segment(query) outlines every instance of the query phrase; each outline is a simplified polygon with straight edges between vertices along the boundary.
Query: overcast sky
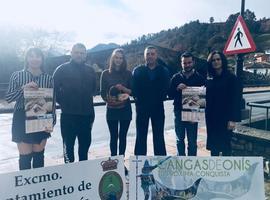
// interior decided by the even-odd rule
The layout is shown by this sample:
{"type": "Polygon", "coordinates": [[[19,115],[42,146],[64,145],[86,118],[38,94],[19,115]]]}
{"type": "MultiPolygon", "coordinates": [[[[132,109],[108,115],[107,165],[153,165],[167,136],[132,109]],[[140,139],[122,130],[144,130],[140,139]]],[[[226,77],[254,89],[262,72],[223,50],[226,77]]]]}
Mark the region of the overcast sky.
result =
{"type": "MultiPolygon", "coordinates": [[[[23,26],[40,28],[52,31],[70,32],[74,34],[74,42],[81,42],[86,44],[89,49],[99,43],[108,43],[112,42],[120,44],[123,44],[144,34],[154,33],[171,28],[178,27],[193,20],[199,19],[202,22],[209,22],[209,18],[213,16],[216,22],[225,21],[229,15],[240,11],[241,4],[241,0],[146,0],[0,0],[0,25],[9,25],[23,27],[23,26]]],[[[246,4],[245,8],[255,12],[257,19],[270,17],[270,0],[246,0],[246,4]]]]}

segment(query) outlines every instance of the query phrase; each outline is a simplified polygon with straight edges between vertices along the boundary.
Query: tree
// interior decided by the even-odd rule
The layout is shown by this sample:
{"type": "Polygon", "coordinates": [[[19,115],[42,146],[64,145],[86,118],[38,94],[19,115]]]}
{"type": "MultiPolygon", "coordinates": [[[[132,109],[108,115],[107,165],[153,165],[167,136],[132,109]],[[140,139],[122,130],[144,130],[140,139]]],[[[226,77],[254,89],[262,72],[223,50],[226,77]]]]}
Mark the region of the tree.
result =
{"type": "Polygon", "coordinates": [[[256,17],[255,13],[251,11],[248,9],[244,12],[244,19],[247,21],[254,21],[252,22],[256,21],[256,17]]]}
{"type": "Polygon", "coordinates": [[[47,56],[56,56],[62,55],[67,52],[66,49],[66,44],[72,40],[72,35],[69,33],[55,31],[51,32],[41,29],[29,29],[24,32],[23,31],[24,36],[22,39],[22,46],[21,48],[23,53],[30,47],[34,46],[40,48],[44,51],[47,56]]]}
{"type": "Polygon", "coordinates": [[[214,17],[210,17],[209,22],[212,24],[214,21],[214,17]]]}
{"type": "MultiPolygon", "coordinates": [[[[256,17],[255,13],[248,9],[244,12],[243,17],[251,33],[252,32],[256,32],[257,30],[256,17]]],[[[230,15],[226,21],[226,33],[230,33],[231,30],[237,19],[237,18],[240,14],[240,12],[233,14],[230,15]]]]}
{"type": "Polygon", "coordinates": [[[10,27],[6,27],[2,26],[0,28],[0,75],[1,83],[4,83],[9,81],[9,75],[20,67],[22,67],[21,64],[22,59],[20,59],[18,55],[20,52],[20,35],[16,30],[16,29],[10,27]]]}
{"type": "Polygon", "coordinates": [[[35,29],[15,27],[0,26],[0,76],[1,82],[8,82],[11,73],[17,70],[22,69],[23,65],[24,55],[25,51],[30,47],[39,47],[44,51],[46,56],[51,56],[63,54],[65,50],[65,46],[67,42],[71,40],[71,35],[68,33],[63,33],[55,31],[53,32],[49,32],[45,30],[39,29],[35,29]]]}

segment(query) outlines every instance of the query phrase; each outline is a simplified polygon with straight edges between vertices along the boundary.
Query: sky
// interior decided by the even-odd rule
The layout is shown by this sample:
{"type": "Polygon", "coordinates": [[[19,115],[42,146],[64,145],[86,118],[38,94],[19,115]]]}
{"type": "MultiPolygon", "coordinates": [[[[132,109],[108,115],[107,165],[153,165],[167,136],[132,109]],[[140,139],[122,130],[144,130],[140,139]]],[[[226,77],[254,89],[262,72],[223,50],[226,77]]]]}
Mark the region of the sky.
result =
{"type": "MultiPolygon", "coordinates": [[[[81,42],[90,48],[100,43],[111,43],[124,44],[145,34],[152,33],[156,33],[170,28],[179,27],[191,21],[198,20],[201,22],[209,22],[209,17],[214,17],[215,22],[222,22],[226,20],[230,14],[239,12],[241,7],[241,0],[146,0],[0,0],[0,25],[5,25],[16,27],[28,27],[47,30],[48,31],[57,31],[72,34],[72,43],[81,42]]],[[[270,0],[245,0],[245,8],[255,12],[257,19],[270,17],[270,0]]]]}

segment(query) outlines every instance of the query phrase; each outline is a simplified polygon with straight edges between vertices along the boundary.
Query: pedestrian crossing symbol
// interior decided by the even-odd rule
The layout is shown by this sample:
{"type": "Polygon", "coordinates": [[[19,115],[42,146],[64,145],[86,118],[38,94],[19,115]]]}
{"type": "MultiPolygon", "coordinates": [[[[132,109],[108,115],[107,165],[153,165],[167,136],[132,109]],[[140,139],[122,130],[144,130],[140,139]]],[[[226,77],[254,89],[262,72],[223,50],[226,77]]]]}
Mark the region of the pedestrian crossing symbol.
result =
{"type": "Polygon", "coordinates": [[[245,53],[252,52],[256,50],[256,46],[246,25],[244,20],[241,15],[239,15],[231,33],[227,42],[224,49],[224,54],[228,55],[232,54],[245,53]]]}

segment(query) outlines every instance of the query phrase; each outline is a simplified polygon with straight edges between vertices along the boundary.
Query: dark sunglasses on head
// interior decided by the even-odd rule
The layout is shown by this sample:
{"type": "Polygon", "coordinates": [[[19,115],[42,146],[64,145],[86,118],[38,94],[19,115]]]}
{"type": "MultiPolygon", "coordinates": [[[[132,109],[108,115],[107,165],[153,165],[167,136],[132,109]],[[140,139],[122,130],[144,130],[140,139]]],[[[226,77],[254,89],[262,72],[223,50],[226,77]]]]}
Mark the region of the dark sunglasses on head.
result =
{"type": "Polygon", "coordinates": [[[212,62],[216,61],[220,61],[222,59],[218,58],[215,58],[217,59],[212,59],[212,62]]]}

